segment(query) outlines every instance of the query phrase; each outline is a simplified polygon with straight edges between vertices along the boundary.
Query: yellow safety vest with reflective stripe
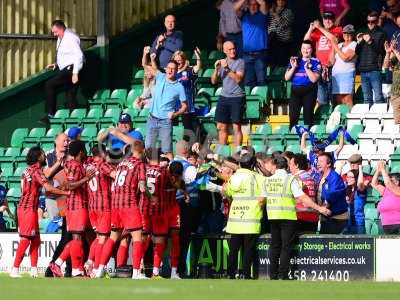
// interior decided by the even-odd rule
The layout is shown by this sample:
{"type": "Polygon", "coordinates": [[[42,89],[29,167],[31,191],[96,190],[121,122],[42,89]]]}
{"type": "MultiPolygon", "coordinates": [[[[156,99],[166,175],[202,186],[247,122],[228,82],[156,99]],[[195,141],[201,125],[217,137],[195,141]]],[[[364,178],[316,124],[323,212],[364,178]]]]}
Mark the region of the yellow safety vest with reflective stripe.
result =
{"type": "Polygon", "coordinates": [[[267,177],[265,181],[266,197],[266,208],[269,221],[270,220],[297,220],[296,209],[296,201],[292,193],[291,188],[292,181],[296,178],[288,174],[277,174],[277,173],[270,177],[267,177]]]}
{"type": "Polygon", "coordinates": [[[262,197],[265,177],[262,176],[248,169],[238,169],[228,182],[225,188],[225,193],[232,198],[226,232],[236,234],[256,234],[260,233],[261,229],[262,208],[258,202],[258,198],[262,197]]]}

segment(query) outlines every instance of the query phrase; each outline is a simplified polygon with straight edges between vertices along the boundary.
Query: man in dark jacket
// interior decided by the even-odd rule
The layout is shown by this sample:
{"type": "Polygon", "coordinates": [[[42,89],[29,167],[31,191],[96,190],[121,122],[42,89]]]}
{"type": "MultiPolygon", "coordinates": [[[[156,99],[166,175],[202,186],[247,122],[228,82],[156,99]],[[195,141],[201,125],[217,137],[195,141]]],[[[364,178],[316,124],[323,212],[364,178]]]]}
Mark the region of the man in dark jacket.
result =
{"type": "Polygon", "coordinates": [[[175,28],[176,20],[175,16],[171,15],[166,15],[164,23],[166,31],[158,36],[156,38],[153,43],[152,48],[152,52],[157,54],[157,56],[159,59],[159,67],[163,69],[166,67],[175,51],[182,50],[183,46],[183,35],[181,31],[176,31],[175,28]]]}
{"type": "Polygon", "coordinates": [[[374,103],[381,103],[385,102],[382,90],[381,68],[384,50],[384,44],[386,37],[385,33],[378,25],[378,13],[372,11],[367,18],[368,31],[357,34],[357,42],[356,53],[358,56],[358,69],[361,73],[362,89],[364,97],[364,103],[368,103],[370,106],[374,103]]]}

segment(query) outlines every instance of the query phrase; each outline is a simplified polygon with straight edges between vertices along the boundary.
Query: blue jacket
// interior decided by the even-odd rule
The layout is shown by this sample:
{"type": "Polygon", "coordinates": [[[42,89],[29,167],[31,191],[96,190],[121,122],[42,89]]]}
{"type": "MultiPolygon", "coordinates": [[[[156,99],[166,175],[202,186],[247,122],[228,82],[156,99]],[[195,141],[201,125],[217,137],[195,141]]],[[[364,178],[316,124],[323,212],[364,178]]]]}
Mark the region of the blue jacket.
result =
{"type": "Polygon", "coordinates": [[[365,222],[364,208],[367,196],[367,192],[365,190],[364,192],[356,191],[354,197],[354,201],[349,205],[350,219],[351,224],[349,225],[353,225],[364,226],[365,222]]]}
{"type": "Polygon", "coordinates": [[[157,55],[159,59],[159,64],[162,69],[164,69],[167,65],[175,51],[184,49],[183,48],[183,35],[181,31],[175,31],[170,35],[166,36],[166,38],[163,45],[161,46],[156,50],[157,41],[159,37],[159,35],[157,36],[153,42],[152,47],[152,52],[157,53],[157,55]]]}
{"type": "Polygon", "coordinates": [[[338,215],[347,212],[348,208],[348,205],[346,201],[346,187],[343,180],[341,176],[332,169],[322,186],[321,200],[329,204],[329,208],[332,212],[331,216],[338,215]]]}

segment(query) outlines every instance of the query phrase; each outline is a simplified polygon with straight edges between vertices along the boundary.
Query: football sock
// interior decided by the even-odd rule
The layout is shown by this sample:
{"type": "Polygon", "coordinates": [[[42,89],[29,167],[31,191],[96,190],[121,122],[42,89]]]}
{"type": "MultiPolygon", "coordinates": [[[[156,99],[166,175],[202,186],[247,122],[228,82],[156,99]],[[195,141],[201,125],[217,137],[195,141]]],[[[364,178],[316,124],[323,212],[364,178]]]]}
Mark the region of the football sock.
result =
{"type": "Polygon", "coordinates": [[[116,261],[117,267],[121,267],[126,265],[127,264],[128,254],[129,248],[125,245],[120,244],[119,248],[118,248],[116,261]]]}
{"type": "Polygon", "coordinates": [[[33,240],[31,240],[29,252],[30,257],[31,261],[31,267],[37,267],[38,260],[39,248],[41,244],[41,241],[39,236],[35,236],[33,240]]]}
{"type": "Polygon", "coordinates": [[[133,241],[132,244],[133,248],[132,253],[132,265],[133,269],[140,269],[140,265],[143,254],[143,250],[142,252],[143,247],[143,243],[140,241],[133,241]]]}
{"type": "Polygon", "coordinates": [[[95,257],[94,264],[94,268],[97,269],[100,263],[102,252],[104,245],[104,244],[97,243],[97,246],[95,250],[95,257]]]}
{"type": "MultiPolygon", "coordinates": [[[[153,263],[154,267],[159,269],[160,267],[163,256],[163,255],[165,248],[165,243],[161,242],[163,243],[155,243],[154,248],[154,252],[153,263]]],[[[158,275],[157,273],[156,275],[158,275]]]]}
{"type": "Polygon", "coordinates": [[[82,240],[72,240],[71,243],[70,252],[71,254],[72,268],[75,269],[83,270],[83,255],[84,257],[83,245],[82,240]]]}
{"type": "Polygon", "coordinates": [[[98,243],[98,239],[96,238],[91,244],[89,252],[88,261],[89,263],[93,263],[94,259],[95,261],[96,250],[98,243]]]}
{"type": "Polygon", "coordinates": [[[24,257],[26,249],[27,249],[30,244],[30,241],[27,239],[21,239],[17,249],[15,258],[14,263],[14,267],[18,269],[24,257]]]}
{"type": "Polygon", "coordinates": [[[103,266],[107,265],[107,264],[110,259],[112,255],[113,250],[115,243],[111,238],[109,238],[104,245],[103,248],[100,260],[99,265],[103,265],[103,266]]]}
{"type": "Polygon", "coordinates": [[[172,268],[176,268],[178,267],[180,252],[180,247],[179,234],[172,234],[171,237],[171,243],[172,241],[171,250],[171,266],[172,268]]]}

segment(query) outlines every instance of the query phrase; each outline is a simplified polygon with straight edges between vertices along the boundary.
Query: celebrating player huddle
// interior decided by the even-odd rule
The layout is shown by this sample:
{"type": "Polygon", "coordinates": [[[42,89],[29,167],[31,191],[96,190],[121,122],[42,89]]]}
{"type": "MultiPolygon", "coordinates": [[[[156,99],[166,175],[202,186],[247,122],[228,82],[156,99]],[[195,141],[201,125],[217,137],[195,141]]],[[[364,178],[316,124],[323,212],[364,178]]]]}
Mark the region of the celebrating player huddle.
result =
{"type": "Polygon", "coordinates": [[[177,191],[185,186],[182,180],[183,166],[178,162],[160,161],[159,149],[147,149],[145,154],[143,143],[136,140],[124,148],[124,157],[117,162],[113,162],[103,145],[93,145],[91,158],[86,156],[85,144],[81,141],[72,141],[69,145],[68,156],[64,158],[63,166],[67,181],[61,187],[55,188],[47,181],[42,169],[45,164],[45,153],[38,147],[31,148],[27,157],[29,166],[23,175],[22,197],[18,208],[19,230],[21,240],[10,277],[20,277],[18,269],[28,246],[31,259],[31,275],[37,277],[37,260],[40,243],[37,210],[39,196],[42,186],[50,193],[57,195],[67,195],[66,223],[68,232],[72,234],[72,239],[64,248],[60,256],[49,267],[55,277],[63,277],[61,266],[69,257],[72,262],[72,277],[87,276],[99,278],[105,276],[105,268],[116,250],[116,266],[121,267],[127,264],[129,241],[132,240],[132,279],[147,279],[141,268],[143,257],[152,239],[154,245],[153,278],[159,278],[160,268],[168,236],[171,236],[171,278],[178,279],[179,241],[180,213],[176,198],[177,191]],[[84,245],[87,241],[91,245],[86,263],[84,245]]]}

